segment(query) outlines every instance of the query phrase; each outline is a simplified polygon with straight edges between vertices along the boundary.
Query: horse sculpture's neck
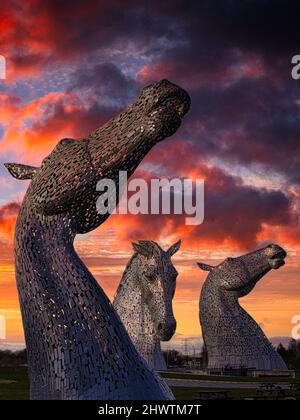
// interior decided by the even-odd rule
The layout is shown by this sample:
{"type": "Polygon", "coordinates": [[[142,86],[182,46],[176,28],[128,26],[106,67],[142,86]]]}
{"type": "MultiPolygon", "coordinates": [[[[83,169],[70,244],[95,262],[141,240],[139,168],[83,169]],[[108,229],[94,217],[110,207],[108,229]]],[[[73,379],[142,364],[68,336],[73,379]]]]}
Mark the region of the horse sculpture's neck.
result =
{"type": "Polygon", "coordinates": [[[144,296],[143,291],[140,286],[137,267],[137,255],[134,255],[127,266],[116,294],[114,305],[129,335],[135,346],[141,355],[147,362],[149,366],[153,367],[157,370],[165,370],[167,367],[161,351],[160,341],[157,336],[156,326],[144,296]]]}
{"type": "Polygon", "coordinates": [[[170,392],[146,366],[137,353],[115,311],[96,281],[75,252],[73,246],[74,233],[71,227],[67,226],[62,216],[45,217],[32,213],[25,198],[19,217],[16,230],[16,273],[28,351],[31,381],[31,399],[161,399],[172,398],[170,392]],[[25,216],[31,211],[30,222],[25,216]]]}

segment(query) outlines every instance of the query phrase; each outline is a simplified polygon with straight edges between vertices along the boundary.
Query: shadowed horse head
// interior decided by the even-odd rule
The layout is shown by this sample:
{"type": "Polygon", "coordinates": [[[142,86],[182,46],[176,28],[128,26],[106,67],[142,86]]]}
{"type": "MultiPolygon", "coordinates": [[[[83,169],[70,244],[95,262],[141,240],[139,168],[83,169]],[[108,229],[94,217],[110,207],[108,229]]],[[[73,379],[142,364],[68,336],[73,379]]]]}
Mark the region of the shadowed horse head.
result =
{"type": "Polygon", "coordinates": [[[201,263],[197,263],[201,269],[210,272],[203,286],[200,301],[200,319],[204,340],[208,353],[208,369],[219,369],[230,367],[239,369],[243,367],[264,370],[283,370],[287,369],[284,362],[274,349],[260,327],[252,318],[239,304],[239,298],[248,295],[254,288],[259,280],[271,270],[281,268],[285,263],[286,252],[279,246],[274,243],[266,247],[239,257],[227,259],[215,267],[201,263]]]}

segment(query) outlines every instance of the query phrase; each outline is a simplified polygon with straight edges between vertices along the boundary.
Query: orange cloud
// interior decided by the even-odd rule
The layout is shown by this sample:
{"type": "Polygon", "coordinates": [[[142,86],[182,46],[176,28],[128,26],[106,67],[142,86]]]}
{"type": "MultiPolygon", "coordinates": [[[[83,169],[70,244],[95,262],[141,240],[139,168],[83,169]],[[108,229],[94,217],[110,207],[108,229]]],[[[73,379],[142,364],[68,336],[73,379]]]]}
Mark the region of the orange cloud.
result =
{"type": "MultiPolygon", "coordinates": [[[[110,14],[110,10],[112,6],[119,8],[123,6],[122,0],[115,0],[108,3],[102,0],[86,2],[84,7],[79,3],[73,3],[71,8],[67,2],[56,2],[45,0],[27,0],[17,1],[1,0],[0,23],[1,36],[0,45],[1,54],[7,58],[7,83],[14,83],[17,79],[31,77],[38,77],[48,65],[53,68],[53,63],[65,64],[71,59],[80,57],[87,48],[98,48],[101,41],[105,40],[107,30],[110,26],[106,14],[110,14]]],[[[131,0],[127,0],[127,7],[130,6],[131,0]]]]}
{"type": "Polygon", "coordinates": [[[13,234],[15,226],[16,219],[20,208],[20,203],[16,201],[12,202],[4,205],[0,207],[0,223],[1,239],[7,239],[11,241],[13,234]]]}
{"type": "Polygon", "coordinates": [[[88,134],[90,130],[94,130],[97,126],[101,126],[107,117],[107,110],[102,108],[91,100],[89,106],[85,105],[75,93],[53,92],[26,104],[22,104],[17,98],[4,95],[0,95],[0,103],[2,111],[1,118],[1,123],[6,129],[0,145],[0,155],[9,152],[13,152],[17,159],[21,159],[25,162],[36,164],[50,152],[59,140],[64,137],[72,137],[76,138],[88,134]]]}

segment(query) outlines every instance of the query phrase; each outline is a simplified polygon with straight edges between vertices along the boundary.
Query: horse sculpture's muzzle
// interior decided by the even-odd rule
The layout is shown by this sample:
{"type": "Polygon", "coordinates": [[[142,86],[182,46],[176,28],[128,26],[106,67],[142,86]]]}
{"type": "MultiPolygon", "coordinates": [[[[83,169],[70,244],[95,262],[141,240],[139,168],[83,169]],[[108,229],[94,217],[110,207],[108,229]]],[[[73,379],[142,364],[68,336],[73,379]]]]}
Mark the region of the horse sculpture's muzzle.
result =
{"type": "Polygon", "coordinates": [[[157,327],[157,330],[158,338],[163,341],[169,341],[172,337],[174,334],[176,330],[176,326],[177,326],[176,320],[173,320],[173,321],[166,323],[159,323],[157,327]]]}
{"type": "Polygon", "coordinates": [[[266,248],[266,252],[268,257],[268,261],[272,269],[277,269],[284,265],[285,263],[285,259],[287,255],[286,251],[281,247],[275,244],[271,244],[266,248]]]}

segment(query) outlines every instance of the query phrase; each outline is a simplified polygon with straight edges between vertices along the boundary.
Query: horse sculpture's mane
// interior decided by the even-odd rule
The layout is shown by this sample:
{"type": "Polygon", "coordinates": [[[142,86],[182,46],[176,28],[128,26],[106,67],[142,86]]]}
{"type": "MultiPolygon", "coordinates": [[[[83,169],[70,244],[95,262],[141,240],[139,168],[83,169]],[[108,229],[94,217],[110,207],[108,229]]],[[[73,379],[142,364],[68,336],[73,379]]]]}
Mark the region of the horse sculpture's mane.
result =
{"type": "Polygon", "coordinates": [[[166,370],[167,368],[161,349],[161,341],[169,341],[175,332],[176,326],[176,322],[173,314],[172,301],[175,292],[177,272],[171,261],[171,256],[180,248],[180,241],[175,244],[165,251],[155,242],[151,241],[140,241],[133,245],[135,252],[127,265],[116,293],[114,301],[114,306],[117,311],[135,346],[139,352],[151,367],[157,370],[166,370]]]}
{"type": "Polygon", "coordinates": [[[15,254],[16,276],[27,348],[32,399],[173,399],[171,391],[147,366],[138,354],[118,316],[101,288],[75,252],[73,242],[77,233],[90,232],[106,220],[109,214],[97,214],[96,204],[98,196],[96,185],[101,178],[113,179],[118,187],[119,171],[127,171],[130,176],[150,149],[159,141],[171,135],[179,128],[182,118],[189,108],[190,100],[186,92],[166,80],[145,87],[135,102],[125,110],[89,136],[80,140],[62,139],[49,156],[45,158],[39,168],[12,163],[5,165],[16,179],[32,179],[22,204],[15,231],[15,254]]]}

